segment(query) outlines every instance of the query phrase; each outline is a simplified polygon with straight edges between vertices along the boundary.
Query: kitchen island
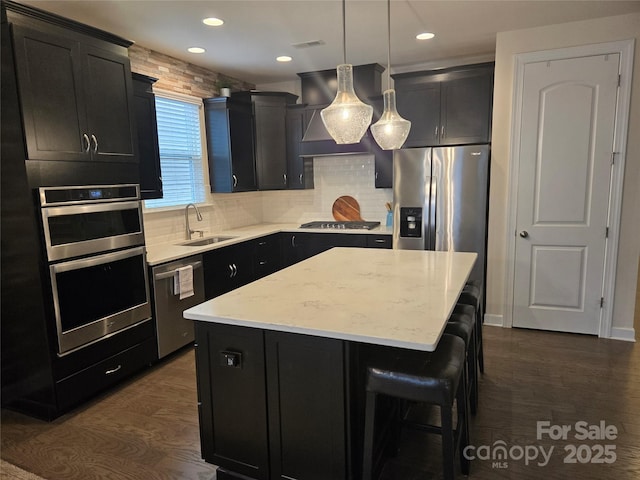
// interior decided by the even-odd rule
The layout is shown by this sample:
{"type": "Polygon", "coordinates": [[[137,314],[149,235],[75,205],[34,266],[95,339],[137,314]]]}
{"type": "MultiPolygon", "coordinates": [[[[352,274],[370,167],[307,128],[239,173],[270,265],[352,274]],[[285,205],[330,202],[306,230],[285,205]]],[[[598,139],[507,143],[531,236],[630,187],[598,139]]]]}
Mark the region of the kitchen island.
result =
{"type": "Polygon", "coordinates": [[[476,259],[475,253],[335,248],[262,279],[185,311],[184,317],[196,321],[196,355],[202,456],[208,462],[219,466],[217,479],[277,479],[318,480],[360,478],[364,373],[367,365],[380,361],[398,349],[430,351],[434,350],[476,259]]]}

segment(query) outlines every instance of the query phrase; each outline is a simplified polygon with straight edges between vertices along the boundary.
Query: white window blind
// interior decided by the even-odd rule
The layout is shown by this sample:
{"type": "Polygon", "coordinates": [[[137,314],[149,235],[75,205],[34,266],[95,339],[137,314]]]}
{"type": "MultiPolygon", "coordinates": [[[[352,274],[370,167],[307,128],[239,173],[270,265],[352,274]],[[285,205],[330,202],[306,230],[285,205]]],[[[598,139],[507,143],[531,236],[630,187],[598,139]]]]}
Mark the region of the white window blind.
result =
{"type": "Polygon", "coordinates": [[[200,106],[194,103],[156,96],[156,109],[160,157],[163,185],[163,199],[145,200],[145,207],[150,208],[173,206],[205,201],[202,161],[202,145],[200,123],[200,106]]]}

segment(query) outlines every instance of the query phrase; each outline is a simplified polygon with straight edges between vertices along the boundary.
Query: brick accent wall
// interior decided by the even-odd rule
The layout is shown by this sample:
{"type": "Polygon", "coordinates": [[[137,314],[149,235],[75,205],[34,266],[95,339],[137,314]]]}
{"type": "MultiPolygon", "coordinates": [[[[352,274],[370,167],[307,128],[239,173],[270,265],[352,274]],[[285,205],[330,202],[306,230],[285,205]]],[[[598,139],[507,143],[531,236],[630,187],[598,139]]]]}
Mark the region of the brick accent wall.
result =
{"type": "Polygon", "coordinates": [[[149,49],[139,45],[135,44],[128,48],[131,65],[131,71],[160,79],[154,84],[154,88],[180,93],[202,98],[209,98],[219,95],[218,80],[223,80],[231,82],[233,91],[238,91],[254,89],[256,85],[224,75],[169,56],[149,49]]]}

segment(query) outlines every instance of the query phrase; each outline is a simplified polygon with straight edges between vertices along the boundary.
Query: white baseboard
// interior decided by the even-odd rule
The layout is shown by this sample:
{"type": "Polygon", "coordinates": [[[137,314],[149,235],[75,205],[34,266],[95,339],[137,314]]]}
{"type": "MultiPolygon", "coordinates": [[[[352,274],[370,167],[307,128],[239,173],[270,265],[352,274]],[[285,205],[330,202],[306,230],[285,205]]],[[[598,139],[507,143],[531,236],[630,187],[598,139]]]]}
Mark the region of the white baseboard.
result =
{"type": "Polygon", "coordinates": [[[634,342],[636,341],[635,336],[635,332],[634,328],[627,328],[611,327],[611,334],[610,339],[620,340],[634,342]]]}
{"type": "Polygon", "coordinates": [[[485,314],[484,317],[484,325],[493,326],[503,327],[504,326],[503,317],[502,315],[490,314],[485,314]]]}

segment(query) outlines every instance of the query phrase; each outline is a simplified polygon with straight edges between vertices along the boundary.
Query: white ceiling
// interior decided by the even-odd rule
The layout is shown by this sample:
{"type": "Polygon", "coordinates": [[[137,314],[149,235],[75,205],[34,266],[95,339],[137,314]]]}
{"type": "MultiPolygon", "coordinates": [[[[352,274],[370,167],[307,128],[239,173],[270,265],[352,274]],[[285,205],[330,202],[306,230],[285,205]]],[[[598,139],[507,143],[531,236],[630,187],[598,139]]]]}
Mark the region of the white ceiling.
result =
{"type": "MultiPolygon", "coordinates": [[[[195,0],[17,0],[24,3],[94,26],[134,41],[142,46],[256,84],[293,80],[296,73],[333,68],[342,61],[342,4],[340,0],[235,0],[229,1],[195,0]],[[203,25],[200,19],[211,16],[225,19],[225,26],[214,28],[203,25]],[[292,44],[322,39],[325,45],[297,50],[292,44]],[[196,56],[185,51],[189,46],[202,46],[207,52],[196,56]],[[287,64],[276,63],[275,57],[279,55],[290,55],[294,60],[287,64]]],[[[553,1],[549,0],[523,1],[506,0],[490,1],[465,1],[391,0],[392,38],[392,70],[407,70],[407,66],[424,64],[459,57],[471,57],[494,54],[497,32],[628,13],[640,10],[640,1],[594,0],[553,1]],[[427,30],[438,35],[432,41],[417,41],[415,34],[427,30]]],[[[355,65],[387,62],[386,0],[346,0],[347,62],[355,65]]]]}

